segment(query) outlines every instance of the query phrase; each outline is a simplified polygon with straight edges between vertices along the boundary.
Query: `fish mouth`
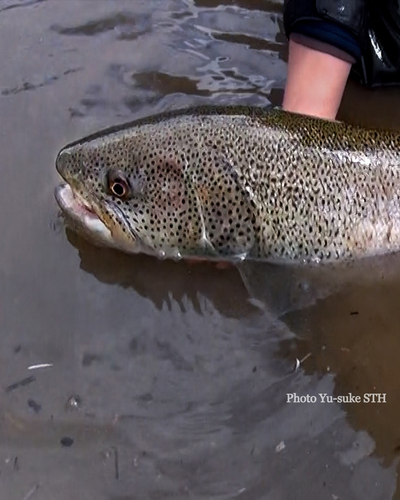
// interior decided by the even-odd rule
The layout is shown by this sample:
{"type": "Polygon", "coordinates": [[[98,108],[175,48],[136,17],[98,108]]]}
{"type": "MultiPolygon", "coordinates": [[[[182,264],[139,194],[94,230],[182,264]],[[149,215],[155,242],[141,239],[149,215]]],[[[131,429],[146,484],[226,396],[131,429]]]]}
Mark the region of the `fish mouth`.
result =
{"type": "Polygon", "coordinates": [[[145,253],[160,258],[165,258],[164,252],[156,252],[152,247],[141,242],[140,239],[119,207],[115,203],[104,201],[105,211],[104,216],[107,222],[107,212],[112,213],[114,218],[118,219],[121,225],[129,231],[121,230],[118,224],[110,229],[102,219],[101,215],[103,212],[96,208],[96,204],[91,204],[78,193],[67,183],[63,183],[55,188],[55,198],[62,212],[66,217],[66,222],[71,228],[91,242],[102,247],[111,247],[129,254],[145,253]],[[131,235],[131,239],[127,236],[127,232],[131,235]]]}
{"type": "Polygon", "coordinates": [[[95,236],[99,243],[104,243],[109,245],[113,240],[111,232],[99,217],[91,205],[74,192],[70,185],[66,183],[64,183],[56,187],[55,192],[55,197],[57,202],[63,213],[67,216],[69,220],[73,222],[76,229],[81,229],[86,233],[90,233],[91,237],[95,236]]]}

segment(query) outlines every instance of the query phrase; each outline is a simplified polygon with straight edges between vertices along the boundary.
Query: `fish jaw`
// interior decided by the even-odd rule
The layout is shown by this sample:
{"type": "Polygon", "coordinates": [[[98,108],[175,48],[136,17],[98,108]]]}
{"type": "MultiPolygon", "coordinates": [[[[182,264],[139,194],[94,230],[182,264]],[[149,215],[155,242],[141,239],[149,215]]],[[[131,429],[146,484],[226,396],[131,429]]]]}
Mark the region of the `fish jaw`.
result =
{"type": "MultiPolygon", "coordinates": [[[[126,235],[119,225],[114,224],[110,214],[97,208],[96,203],[91,204],[85,199],[77,193],[71,185],[67,183],[63,183],[56,187],[55,192],[55,198],[61,210],[74,230],[96,245],[99,246],[113,248],[128,254],[135,254],[142,253],[160,258],[167,258],[164,252],[155,250],[142,242],[132,234],[126,235]]],[[[114,217],[117,212],[115,206],[113,209],[114,217]]],[[[107,205],[111,209],[109,202],[107,205]]]]}
{"type": "Polygon", "coordinates": [[[115,241],[111,232],[98,216],[90,205],[75,194],[73,190],[69,184],[64,183],[56,187],[55,192],[55,197],[58,204],[62,211],[73,224],[76,229],[95,240],[98,244],[115,247],[115,241]]]}

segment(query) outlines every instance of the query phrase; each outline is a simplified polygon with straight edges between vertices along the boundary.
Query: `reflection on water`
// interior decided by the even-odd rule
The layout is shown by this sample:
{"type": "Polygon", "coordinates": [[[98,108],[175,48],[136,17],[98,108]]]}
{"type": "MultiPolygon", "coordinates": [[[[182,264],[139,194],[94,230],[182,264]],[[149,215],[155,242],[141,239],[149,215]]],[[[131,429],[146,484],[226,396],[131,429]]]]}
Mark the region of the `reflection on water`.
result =
{"type": "Polygon", "coordinates": [[[160,261],[144,255],[132,257],[116,251],[105,249],[95,248],[74,233],[67,229],[68,241],[79,250],[80,266],[86,272],[94,275],[101,283],[116,284],[125,288],[133,288],[140,296],[151,299],[157,309],[161,309],[166,305],[169,310],[172,303],[176,303],[184,311],[184,302],[189,301],[197,312],[201,313],[200,298],[207,298],[223,316],[239,318],[254,313],[254,308],[248,300],[248,294],[238,271],[234,267],[217,271],[214,266],[206,263],[189,265],[183,262],[165,261],[160,261]],[[229,297],[223,295],[228,286],[232,289],[229,297]]]}
{"type": "MultiPolygon", "coordinates": [[[[0,251],[1,321],[0,375],[3,389],[0,399],[0,498],[10,500],[37,498],[126,500],[136,498],[260,499],[292,498],[385,500],[396,497],[398,456],[400,448],[398,391],[399,326],[398,307],[400,265],[397,256],[372,261],[357,267],[323,272],[279,268],[265,265],[219,270],[208,264],[193,266],[97,249],[67,230],[58,218],[52,191],[58,180],[54,167],[55,154],[65,143],[107,126],[163,110],[203,103],[225,104],[280,105],[286,74],[287,45],[282,30],[281,2],[262,0],[110,0],[54,2],[5,0],[0,6],[2,69],[0,85],[0,105],[3,118],[0,141],[2,171],[0,225],[2,240],[0,251]],[[349,394],[386,393],[386,404],[287,404],[287,394],[339,396],[349,394]]],[[[352,122],[399,128],[400,93],[395,89],[370,92],[350,84],[341,109],[341,118],[352,122]]]]}

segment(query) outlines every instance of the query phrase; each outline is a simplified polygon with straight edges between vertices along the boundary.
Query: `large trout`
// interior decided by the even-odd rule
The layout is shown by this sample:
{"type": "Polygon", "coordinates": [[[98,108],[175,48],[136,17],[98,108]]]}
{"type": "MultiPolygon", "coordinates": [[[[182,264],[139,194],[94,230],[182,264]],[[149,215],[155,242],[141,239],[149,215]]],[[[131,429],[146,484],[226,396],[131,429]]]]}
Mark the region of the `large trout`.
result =
{"type": "Polygon", "coordinates": [[[230,108],[198,108],[162,114],[103,131],[73,143],[61,149],[55,167],[66,182],[56,189],[56,198],[62,210],[80,230],[100,244],[116,247],[130,253],[142,252],[164,258],[200,258],[237,261],[249,259],[277,262],[324,262],[350,259],[398,251],[400,246],[400,133],[367,130],[339,122],[332,122],[280,111],[234,107],[230,108]]]}

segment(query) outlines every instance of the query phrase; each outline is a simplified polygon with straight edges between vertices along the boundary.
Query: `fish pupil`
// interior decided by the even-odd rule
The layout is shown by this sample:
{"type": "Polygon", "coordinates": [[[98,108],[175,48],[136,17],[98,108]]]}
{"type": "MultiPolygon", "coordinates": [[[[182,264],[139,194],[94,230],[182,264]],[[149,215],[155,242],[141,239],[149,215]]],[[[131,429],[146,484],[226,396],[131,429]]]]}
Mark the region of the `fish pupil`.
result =
{"type": "Polygon", "coordinates": [[[119,196],[123,196],[125,193],[125,188],[121,181],[118,181],[114,183],[112,187],[112,191],[113,191],[115,195],[119,196]]]}

